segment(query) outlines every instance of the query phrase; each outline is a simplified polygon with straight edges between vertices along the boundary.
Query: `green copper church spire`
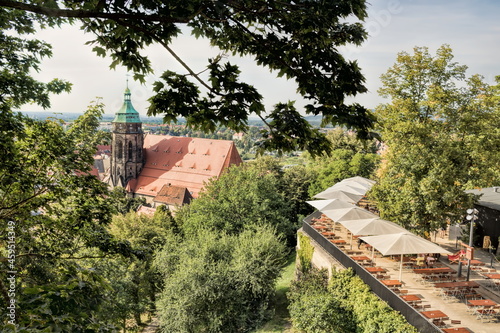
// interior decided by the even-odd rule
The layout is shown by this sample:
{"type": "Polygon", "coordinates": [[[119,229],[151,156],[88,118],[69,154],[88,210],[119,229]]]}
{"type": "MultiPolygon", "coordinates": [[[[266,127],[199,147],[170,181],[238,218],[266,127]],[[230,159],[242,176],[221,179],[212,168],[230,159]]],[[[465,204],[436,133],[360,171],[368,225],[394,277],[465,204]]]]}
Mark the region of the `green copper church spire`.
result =
{"type": "Polygon", "coordinates": [[[128,87],[128,78],[127,81],[127,86],[124,95],[124,102],[122,106],[119,111],[115,113],[115,117],[113,122],[128,123],[141,123],[141,121],[138,113],[133,106],[131,102],[131,95],[130,90],[128,87]]]}

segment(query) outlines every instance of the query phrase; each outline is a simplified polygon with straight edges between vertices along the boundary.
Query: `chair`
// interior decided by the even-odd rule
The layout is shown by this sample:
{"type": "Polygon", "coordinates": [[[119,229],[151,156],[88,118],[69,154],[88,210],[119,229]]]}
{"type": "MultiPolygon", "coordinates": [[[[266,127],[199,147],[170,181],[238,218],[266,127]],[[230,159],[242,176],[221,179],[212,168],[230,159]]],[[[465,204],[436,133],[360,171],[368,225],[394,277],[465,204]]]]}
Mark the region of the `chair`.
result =
{"type": "Polygon", "coordinates": [[[482,323],[483,321],[484,320],[491,321],[492,317],[496,315],[496,311],[494,309],[485,307],[486,308],[481,309],[477,309],[475,313],[476,313],[477,319],[481,320],[482,323]]]}
{"type": "Polygon", "coordinates": [[[451,324],[460,325],[461,324],[461,320],[453,320],[452,318],[451,323],[451,324]]]}
{"type": "Polygon", "coordinates": [[[452,255],[448,255],[448,259],[450,264],[458,264],[459,260],[465,255],[465,250],[461,250],[452,255]]]}
{"type": "Polygon", "coordinates": [[[419,303],[412,303],[411,305],[414,309],[419,310],[423,309],[423,306],[419,303]]]}
{"type": "Polygon", "coordinates": [[[464,301],[467,305],[468,303],[468,301],[471,300],[482,299],[483,297],[479,294],[473,290],[468,293],[464,295],[464,301]]]}
{"type": "Polygon", "coordinates": [[[471,314],[475,313],[476,309],[478,309],[478,307],[469,303],[466,303],[467,309],[466,307],[466,311],[469,313],[473,313],[471,314]]]}
{"type": "Polygon", "coordinates": [[[425,265],[425,258],[423,257],[418,257],[416,260],[416,264],[414,264],[418,267],[424,267],[425,265]]]}
{"type": "Polygon", "coordinates": [[[441,319],[435,319],[432,321],[435,326],[436,324],[436,326],[441,328],[446,326],[446,323],[441,319]]]}

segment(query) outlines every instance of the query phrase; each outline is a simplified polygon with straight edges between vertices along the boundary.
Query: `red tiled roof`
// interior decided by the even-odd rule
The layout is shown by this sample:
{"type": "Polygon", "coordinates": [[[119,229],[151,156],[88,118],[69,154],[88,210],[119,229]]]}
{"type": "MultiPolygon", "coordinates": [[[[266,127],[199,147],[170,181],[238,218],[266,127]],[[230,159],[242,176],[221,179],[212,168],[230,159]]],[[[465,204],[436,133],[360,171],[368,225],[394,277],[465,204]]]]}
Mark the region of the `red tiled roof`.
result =
{"type": "Polygon", "coordinates": [[[218,177],[224,169],[233,164],[239,165],[243,162],[233,142],[228,140],[219,140],[158,135],[145,135],[144,140],[144,150],[146,161],[144,167],[136,181],[128,183],[127,190],[144,195],[155,196],[163,186],[169,184],[173,186],[185,187],[192,193],[193,197],[197,197],[198,193],[202,188],[204,183],[213,177],[218,177]]]}
{"type": "Polygon", "coordinates": [[[154,200],[156,202],[165,204],[169,205],[173,205],[182,206],[183,204],[187,204],[191,201],[192,197],[187,188],[183,187],[167,185],[164,185],[158,193],[154,200]]]}
{"type": "Polygon", "coordinates": [[[105,154],[109,156],[111,155],[111,145],[97,145],[97,150],[96,154],[100,155],[101,154],[105,154]]]}

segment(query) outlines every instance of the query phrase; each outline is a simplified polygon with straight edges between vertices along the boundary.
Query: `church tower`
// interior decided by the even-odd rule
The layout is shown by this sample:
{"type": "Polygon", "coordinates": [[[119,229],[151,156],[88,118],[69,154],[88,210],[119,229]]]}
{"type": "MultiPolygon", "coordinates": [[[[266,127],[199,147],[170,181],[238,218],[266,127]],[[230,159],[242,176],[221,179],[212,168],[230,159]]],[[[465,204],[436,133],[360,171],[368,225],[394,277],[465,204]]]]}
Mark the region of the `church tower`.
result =
{"type": "Polygon", "coordinates": [[[131,94],[127,84],[124,96],[124,102],[119,111],[115,113],[115,117],[112,123],[112,146],[111,169],[111,182],[113,186],[120,186],[125,187],[130,180],[138,177],[143,167],[144,163],[143,147],[144,137],[142,129],[142,123],[140,119],[139,114],[134,108],[131,102],[131,94]]]}

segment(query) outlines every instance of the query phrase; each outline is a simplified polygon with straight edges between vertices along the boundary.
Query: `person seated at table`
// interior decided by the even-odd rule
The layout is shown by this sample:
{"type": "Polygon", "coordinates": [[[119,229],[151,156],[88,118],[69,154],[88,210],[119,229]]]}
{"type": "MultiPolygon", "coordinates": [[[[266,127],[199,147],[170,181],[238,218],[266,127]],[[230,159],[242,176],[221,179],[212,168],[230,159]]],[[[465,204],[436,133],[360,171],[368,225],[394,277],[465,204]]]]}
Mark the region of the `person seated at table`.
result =
{"type": "Polygon", "coordinates": [[[432,267],[435,261],[435,258],[431,255],[427,255],[426,258],[425,263],[426,267],[432,267]]]}
{"type": "Polygon", "coordinates": [[[463,249],[457,252],[452,255],[448,255],[448,259],[450,264],[457,263],[465,257],[465,250],[463,249]]]}

